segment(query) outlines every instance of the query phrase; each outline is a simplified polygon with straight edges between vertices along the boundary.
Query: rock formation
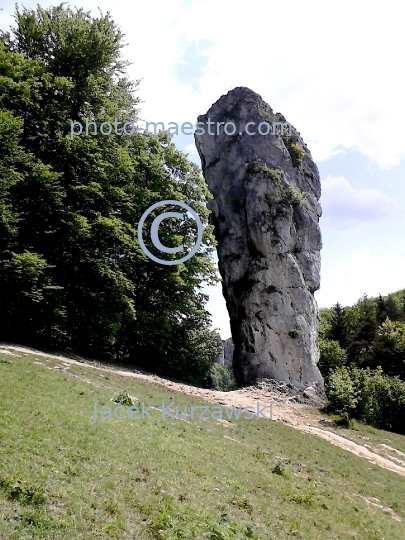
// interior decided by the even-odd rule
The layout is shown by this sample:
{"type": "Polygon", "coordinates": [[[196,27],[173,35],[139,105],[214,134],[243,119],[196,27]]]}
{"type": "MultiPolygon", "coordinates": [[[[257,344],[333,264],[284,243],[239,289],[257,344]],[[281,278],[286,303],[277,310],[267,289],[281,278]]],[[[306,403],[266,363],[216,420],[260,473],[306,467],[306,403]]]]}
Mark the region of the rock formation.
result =
{"type": "Polygon", "coordinates": [[[231,365],[233,360],[233,354],[234,348],[233,343],[231,338],[226,339],[228,340],[222,340],[223,347],[224,353],[223,351],[224,361],[224,366],[227,367],[231,365]]]}
{"type": "Polygon", "coordinates": [[[284,381],[302,389],[314,384],[323,389],[323,379],[317,367],[319,352],[317,340],[319,316],[314,294],[320,283],[320,260],[321,238],[319,223],[321,212],[319,201],[321,191],[319,173],[308,149],[298,133],[292,126],[290,131],[284,117],[279,113],[275,114],[259,95],[247,88],[238,87],[219,99],[206,114],[197,118],[206,132],[196,131],[195,140],[202,163],[203,174],[214,199],[208,202],[218,244],[219,269],[222,277],[223,292],[229,312],[234,349],[234,372],[239,385],[253,384],[262,377],[284,381]]]}
{"type": "Polygon", "coordinates": [[[231,338],[226,339],[228,340],[221,340],[222,353],[218,354],[216,358],[216,362],[225,367],[227,367],[231,365],[233,360],[233,351],[234,349],[233,344],[231,338]]]}

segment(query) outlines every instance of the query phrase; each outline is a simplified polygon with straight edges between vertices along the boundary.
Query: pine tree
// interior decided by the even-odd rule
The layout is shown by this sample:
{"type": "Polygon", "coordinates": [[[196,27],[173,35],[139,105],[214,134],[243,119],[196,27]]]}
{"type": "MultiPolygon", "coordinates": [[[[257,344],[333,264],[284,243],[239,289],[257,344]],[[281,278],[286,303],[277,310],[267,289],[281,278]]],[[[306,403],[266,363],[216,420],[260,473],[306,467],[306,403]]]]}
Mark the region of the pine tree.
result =
{"type": "Polygon", "coordinates": [[[348,331],[347,326],[345,309],[337,302],[332,308],[332,312],[330,320],[330,327],[328,331],[327,339],[334,341],[337,341],[342,349],[346,348],[348,344],[348,331]]]}
{"type": "Polygon", "coordinates": [[[402,317],[401,316],[401,312],[396,303],[392,295],[389,295],[386,301],[386,314],[388,318],[392,321],[400,321],[402,317]]]}
{"type": "Polygon", "coordinates": [[[387,307],[386,302],[380,294],[376,302],[376,315],[378,323],[381,324],[383,323],[388,315],[387,314],[387,307]]]}
{"type": "Polygon", "coordinates": [[[374,303],[364,295],[357,305],[358,311],[358,325],[356,330],[347,349],[349,362],[361,367],[375,367],[375,349],[376,341],[378,337],[377,333],[378,325],[376,317],[376,309],[374,303]]]}

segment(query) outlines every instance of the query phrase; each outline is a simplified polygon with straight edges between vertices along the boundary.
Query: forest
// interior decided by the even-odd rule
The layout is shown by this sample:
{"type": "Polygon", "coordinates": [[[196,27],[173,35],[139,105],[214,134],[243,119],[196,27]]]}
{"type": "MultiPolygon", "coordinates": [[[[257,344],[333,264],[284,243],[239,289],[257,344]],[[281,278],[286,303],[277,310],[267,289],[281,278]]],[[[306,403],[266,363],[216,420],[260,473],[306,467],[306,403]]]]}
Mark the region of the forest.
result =
{"type": "Polygon", "coordinates": [[[350,425],[351,420],[355,418],[378,427],[404,434],[403,416],[405,412],[405,289],[384,297],[369,298],[365,295],[353,306],[344,308],[338,302],[331,309],[322,309],[320,315],[319,343],[321,354],[319,367],[324,378],[326,391],[329,401],[328,410],[342,414],[344,423],[350,425]]]}

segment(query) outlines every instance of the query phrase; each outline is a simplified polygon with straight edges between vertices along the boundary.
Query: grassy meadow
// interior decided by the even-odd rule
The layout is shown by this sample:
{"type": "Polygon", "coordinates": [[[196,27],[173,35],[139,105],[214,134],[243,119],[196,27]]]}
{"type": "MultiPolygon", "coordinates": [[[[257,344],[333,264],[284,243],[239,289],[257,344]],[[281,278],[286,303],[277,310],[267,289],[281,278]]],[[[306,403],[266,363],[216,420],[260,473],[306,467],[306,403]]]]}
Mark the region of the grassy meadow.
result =
{"type": "MultiPolygon", "coordinates": [[[[405,478],[374,465],[321,439],[274,421],[259,419],[225,422],[196,420],[189,422],[162,417],[157,411],[152,411],[152,420],[99,420],[92,426],[94,403],[117,407],[110,399],[125,391],[148,406],[174,401],[179,407],[203,404],[190,397],[129,378],[93,369],[86,364],[73,365],[64,373],[62,360],[15,352],[15,356],[0,353],[0,539],[26,540],[31,539],[160,539],[164,540],[191,539],[300,539],[304,540],[349,539],[401,540],[405,539],[405,478]]],[[[405,453],[405,437],[355,424],[357,431],[335,427],[336,432],[358,442],[359,432],[373,446],[384,442],[405,453]]]]}

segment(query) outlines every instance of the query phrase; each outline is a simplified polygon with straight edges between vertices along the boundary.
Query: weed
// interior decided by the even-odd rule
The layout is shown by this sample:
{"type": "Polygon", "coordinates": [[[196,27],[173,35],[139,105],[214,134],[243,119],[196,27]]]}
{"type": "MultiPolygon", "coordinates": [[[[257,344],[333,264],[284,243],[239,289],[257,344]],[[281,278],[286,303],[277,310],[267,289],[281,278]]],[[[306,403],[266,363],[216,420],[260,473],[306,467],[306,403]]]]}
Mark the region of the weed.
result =
{"type": "Polygon", "coordinates": [[[17,501],[24,505],[41,505],[46,502],[46,498],[42,490],[20,480],[8,479],[0,479],[0,489],[2,489],[10,500],[17,501]]]}
{"type": "Polygon", "coordinates": [[[297,493],[292,495],[288,495],[285,500],[287,500],[294,503],[306,506],[310,506],[313,504],[314,500],[314,494],[313,490],[309,490],[307,493],[303,494],[297,493]]]}
{"type": "Polygon", "coordinates": [[[272,473],[276,474],[280,476],[287,477],[288,474],[284,466],[281,462],[280,462],[276,464],[272,471],[272,473]]]}
{"type": "Polygon", "coordinates": [[[261,540],[261,537],[257,536],[251,528],[247,527],[243,532],[238,529],[237,525],[233,522],[228,514],[225,513],[221,515],[219,523],[213,526],[210,531],[207,532],[203,535],[209,540],[245,540],[243,539],[261,540]]]}
{"type": "Polygon", "coordinates": [[[118,502],[114,500],[109,500],[105,505],[105,510],[111,514],[115,515],[119,513],[119,506],[118,502]]]}
{"type": "Polygon", "coordinates": [[[248,514],[251,515],[253,510],[253,507],[246,498],[242,499],[234,499],[229,502],[234,505],[247,511],[248,514]]]}
{"type": "Polygon", "coordinates": [[[130,407],[134,406],[133,398],[125,391],[121,391],[116,397],[111,399],[111,401],[113,401],[118,404],[130,407]]]}
{"type": "Polygon", "coordinates": [[[343,413],[340,418],[336,420],[336,424],[341,427],[343,427],[347,429],[351,429],[351,430],[355,428],[355,424],[353,419],[351,419],[348,413],[343,413]]]}

